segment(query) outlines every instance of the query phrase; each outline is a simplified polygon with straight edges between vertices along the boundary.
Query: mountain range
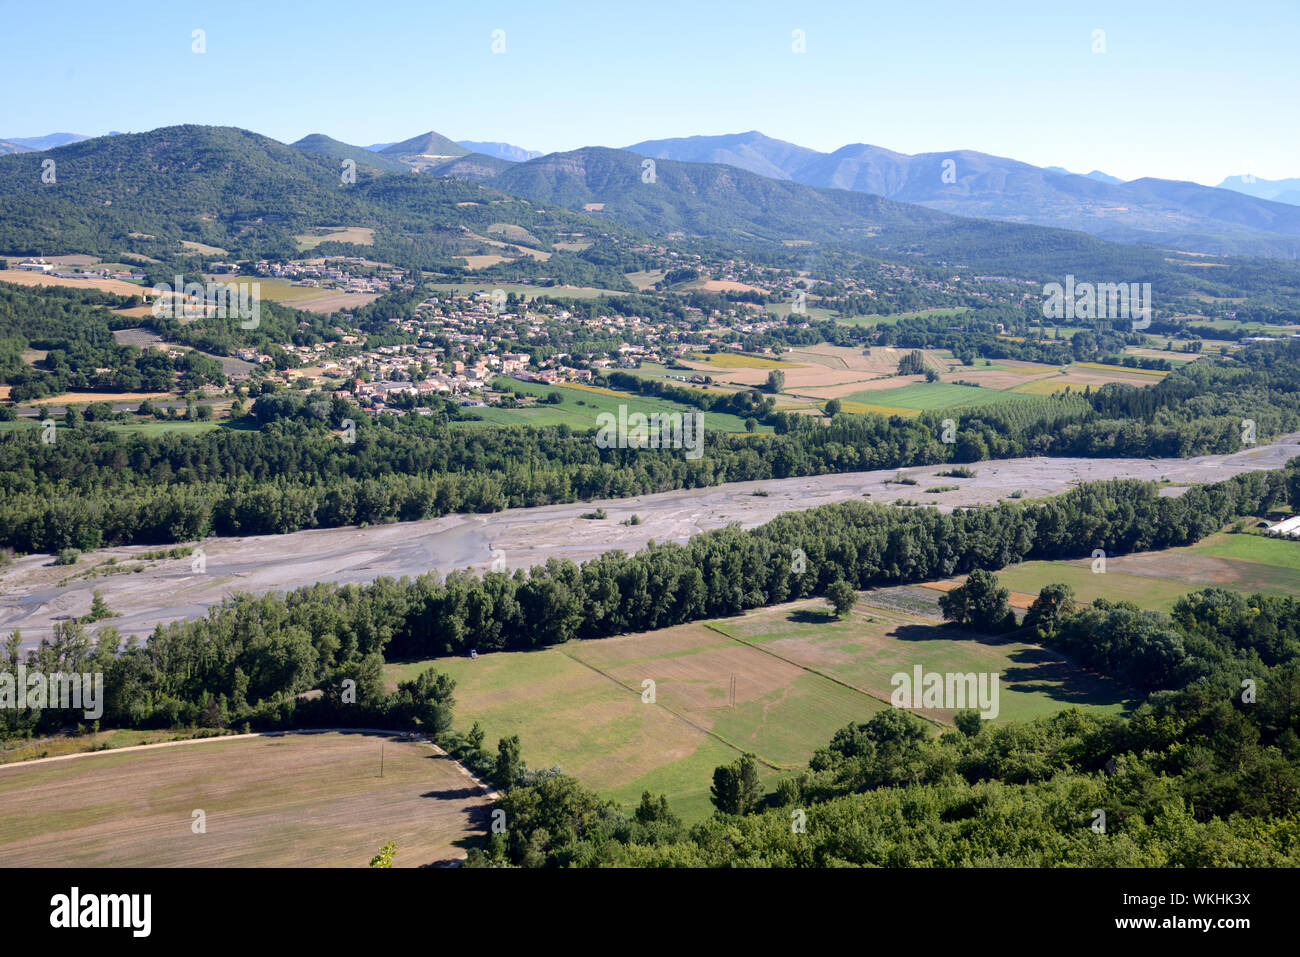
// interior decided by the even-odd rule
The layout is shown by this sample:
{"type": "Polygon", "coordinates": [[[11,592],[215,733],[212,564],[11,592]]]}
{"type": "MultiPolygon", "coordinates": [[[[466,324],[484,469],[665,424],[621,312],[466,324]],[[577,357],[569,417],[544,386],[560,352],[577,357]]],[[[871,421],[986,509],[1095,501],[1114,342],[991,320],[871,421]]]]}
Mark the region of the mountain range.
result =
{"type": "MultiPolygon", "coordinates": [[[[1098,262],[1159,262],[1158,251],[1113,246],[1078,231],[1044,227],[1030,218],[1015,224],[994,198],[1038,195],[1047,227],[1076,216],[1079,196],[1097,210],[1093,233],[1115,225],[1100,214],[1097,197],[1119,187],[1087,177],[1063,174],[963,150],[941,157],[954,163],[953,183],[944,182],[939,154],[913,158],[872,147],[848,147],[827,155],[749,133],[723,145],[730,163],[647,157],[631,150],[591,147],[517,162],[475,151],[431,131],[376,152],[315,133],[289,146],[244,129],[183,126],[71,143],[42,154],[27,152],[0,157],[0,249],[13,253],[130,251],[147,256],[186,239],[248,255],[294,255],[295,235],[332,224],[371,227],[388,258],[435,263],[489,249],[483,238],[500,224],[517,225],[545,249],[564,233],[630,230],[643,236],[701,238],[729,243],[821,243],[855,248],[878,255],[963,263],[996,272],[1004,264],[1058,271],[1098,262]],[[768,174],[790,167],[824,186],[744,169],[761,160],[768,174]],[[40,182],[45,155],[58,159],[58,189],[40,182]],[[340,176],[340,160],[356,161],[355,182],[340,176]]],[[[1165,247],[1194,250],[1194,244],[1300,259],[1300,208],[1222,190],[1156,180],[1134,180],[1121,213],[1178,219],[1157,235],[1165,247]],[[1195,217],[1188,211],[1207,194],[1220,204],[1195,217]],[[1179,212],[1180,189],[1191,196],[1179,212]],[[1257,229],[1265,213],[1269,232],[1257,229]]],[[[686,147],[694,157],[713,156],[709,138],[693,138],[686,147]]],[[[660,154],[677,152],[674,140],[636,146],[660,154]]]]}
{"type": "MultiPolygon", "coordinates": [[[[1266,181],[1247,176],[1229,177],[1217,187],[1147,177],[1125,182],[1098,170],[1080,176],[1060,167],[1045,168],[976,151],[906,154],[867,144],[851,144],[827,154],[753,132],[642,141],[624,148],[623,153],[663,161],[725,166],[779,182],[872,195],[957,215],[1076,230],[1126,244],[1149,242],[1202,253],[1300,257],[1300,179],[1266,181]]],[[[501,177],[500,188],[540,201],[564,202],[563,197],[583,196],[582,206],[595,204],[613,208],[598,211],[640,229],[667,212],[662,205],[606,193],[583,172],[571,182],[564,173],[581,151],[544,155],[503,142],[455,141],[433,130],[403,141],[362,148],[316,132],[291,145],[301,151],[385,173],[421,172],[485,182],[501,177]]],[[[48,149],[85,140],[79,134],[61,133],[0,141],[0,154],[48,149]]],[[[708,194],[687,192],[670,221],[674,229],[690,232],[690,222],[701,223],[700,203],[708,194]]],[[[742,216],[758,235],[770,236],[761,216],[752,219],[742,216]]],[[[784,219],[778,211],[768,223],[784,219]]]]}
{"type": "Polygon", "coordinates": [[[1300,178],[1292,178],[1277,180],[1260,179],[1251,175],[1230,176],[1219,184],[1218,188],[1231,190],[1256,197],[1294,205],[1300,205],[1300,178]]]}
{"type": "Polygon", "coordinates": [[[765,176],[821,187],[866,192],[956,214],[1082,230],[1101,237],[1125,243],[1157,242],[1203,252],[1295,256],[1298,246],[1293,238],[1300,234],[1300,208],[1272,199],[1185,182],[1144,178],[1125,183],[1098,172],[1083,176],[965,149],[941,153],[905,154],[866,144],[850,144],[830,153],[822,153],[752,132],[645,141],[626,147],[634,153],[659,159],[725,163],[765,176]]]}
{"type": "MultiPolygon", "coordinates": [[[[480,153],[429,161],[429,173],[389,173],[357,163],[355,182],[346,181],[334,156],[348,145],[319,135],[297,148],[239,128],[189,125],[77,142],[45,152],[0,156],[0,250],[11,255],[85,254],[146,256],[163,259],[185,254],[181,242],[206,243],[232,259],[295,257],[303,235],[342,225],[373,230],[372,246],[338,245],[338,251],[445,273],[462,257],[502,250],[492,235],[510,235],[512,244],[552,252],[545,260],[516,249],[495,269],[504,278],[527,277],[630,290],[618,255],[600,243],[576,252],[560,249],[572,236],[637,238],[696,237],[736,246],[766,243],[835,245],[910,265],[960,263],[991,274],[1085,272],[1147,274],[1163,267],[1164,251],[1121,246],[1071,231],[964,218],[866,193],[820,188],[762,176],[728,165],[654,161],[624,150],[594,147],[514,163],[480,153]],[[48,157],[57,160],[58,184],[41,183],[42,165],[48,157]]],[[[423,135],[415,149],[447,148],[423,135]]]]}

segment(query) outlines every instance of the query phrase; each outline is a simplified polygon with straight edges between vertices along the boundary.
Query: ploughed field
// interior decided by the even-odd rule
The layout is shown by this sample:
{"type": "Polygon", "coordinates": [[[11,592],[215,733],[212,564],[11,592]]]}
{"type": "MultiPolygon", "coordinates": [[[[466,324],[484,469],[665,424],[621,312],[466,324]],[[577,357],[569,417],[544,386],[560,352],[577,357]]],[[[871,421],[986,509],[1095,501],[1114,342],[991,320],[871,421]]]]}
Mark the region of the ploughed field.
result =
{"type": "Polygon", "coordinates": [[[197,866],[365,866],[386,840],[397,844],[394,866],[444,865],[461,858],[487,833],[489,798],[459,765],[424,743],[375,734],[334,733],[261,735],[199,740],[135,750],[105,751],[70,758],[0,766],[0,867],[197,866]],[[205,833],[195,833],[194,811],[203,810],[205,833]]]}

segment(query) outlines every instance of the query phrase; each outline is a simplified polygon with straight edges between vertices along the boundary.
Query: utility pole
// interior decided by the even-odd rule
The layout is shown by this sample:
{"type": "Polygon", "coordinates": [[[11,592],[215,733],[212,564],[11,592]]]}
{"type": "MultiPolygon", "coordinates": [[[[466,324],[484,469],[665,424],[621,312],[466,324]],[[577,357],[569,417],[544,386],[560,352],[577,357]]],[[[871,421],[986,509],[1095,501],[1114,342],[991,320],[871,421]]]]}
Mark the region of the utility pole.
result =
{"type": "Polygon", "coordinates": [[[384,752],[385,742],[381,740],[381,779],[384,775],[384,752]]]}

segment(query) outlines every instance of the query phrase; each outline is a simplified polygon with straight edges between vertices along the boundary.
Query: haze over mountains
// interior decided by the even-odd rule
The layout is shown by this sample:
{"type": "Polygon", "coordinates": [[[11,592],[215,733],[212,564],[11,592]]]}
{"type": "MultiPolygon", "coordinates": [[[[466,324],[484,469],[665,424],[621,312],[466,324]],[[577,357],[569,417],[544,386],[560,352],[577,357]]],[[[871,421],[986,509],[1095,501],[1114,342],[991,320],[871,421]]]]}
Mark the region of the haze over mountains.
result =
{"type": "Polygon", "coordinates": [[[1219,184],[1219,188],[1228,189],[1248,195],[1270,200],[1296,205],[1300,205],[1300,178],[1292,178],[1277,180],[1267,180],[1248,175],[1230,176],[1219,184]]]}
{"type": "MultiPolygon", "coordinates": [[[[625,152],[660,160],[725,165],[770,179],[820,188],[872,194],[959,215],[1078,230],[1121,243],[1153,242],[1201,252],[1292,257],[1300,255],[1300,206],[1287,201],[1300,198],[1300,180],[1271,183],[1241,177],[1226,179],[1222,189],[1147,177],[1126,183],[1099,170],[1081,176],[1059,167],[1042,168],[1011,159],[969,150],[909,155],[866,144],[851,144],[826,154],[753,132],[644,141],[626,147],[625,152]]],[[[584,204],[612,204],[626,216],[625,224],[644,229],[644,217],[620,207],[625,197],[609,193],[590,181],[564,182],[565,160],[549,163],[531,173],[507,174],[509,165],[539,163],[548,157],[504,143],[460,142],[432,132],[383,148],[378,154],[417,170],[483,182],[505,175],[498,187],[538,200],[567,203],[563,197],[582,195],[584,204]]],[[[676,217],[679,226],[689,232],[690,215],[676,217]]],[[[374,159],[366,165],[392,171],[389,165],[374,159]]],[[[550,155],[570,158],[583,150],[550,155]]],[[[334,157],[347,158],[339,148],[334,157]]]]}
{"type": "Polygon", "coordinates": [[[1077,229],[1119,242],[1159,242],[1207,252],[1230,252],[1295,256],[1300,209],[1269,199],[1183,182],[1146,178],[1123,183],[1098,172],[1082,176],[969,150],[909,155],[866,144],[849,144],[831,153],[821,153],[754,132],[645,141],[626,147],[632,152],[659,159],[725,163],[766,176],[822,187],[867,192],[956,214],[1077,229]]]}

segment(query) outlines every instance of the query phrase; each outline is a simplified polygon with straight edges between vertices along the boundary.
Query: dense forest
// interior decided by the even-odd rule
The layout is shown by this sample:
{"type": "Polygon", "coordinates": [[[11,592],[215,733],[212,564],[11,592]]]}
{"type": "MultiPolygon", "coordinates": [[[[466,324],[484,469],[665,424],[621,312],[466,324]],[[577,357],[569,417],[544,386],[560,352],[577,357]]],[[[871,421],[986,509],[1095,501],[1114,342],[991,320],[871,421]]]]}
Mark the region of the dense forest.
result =
{"type": "Polygon", "coordinates": [[[94,291],[53,287],[36,290],[0,283],[0,382],[11,385],[10,399],[19,402],[70,391],[127,392],[198,389],[201,385],[226,383],[219,361],[194,351],[172,360],[165,352],[116,343],[112,330],[136,323],[111,313],[104,307],[131,304],[135,301],[94,291]],[[28,349],[45,353],[29,364],[22,359],[28,349]]]}

